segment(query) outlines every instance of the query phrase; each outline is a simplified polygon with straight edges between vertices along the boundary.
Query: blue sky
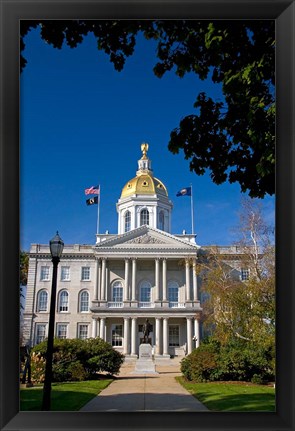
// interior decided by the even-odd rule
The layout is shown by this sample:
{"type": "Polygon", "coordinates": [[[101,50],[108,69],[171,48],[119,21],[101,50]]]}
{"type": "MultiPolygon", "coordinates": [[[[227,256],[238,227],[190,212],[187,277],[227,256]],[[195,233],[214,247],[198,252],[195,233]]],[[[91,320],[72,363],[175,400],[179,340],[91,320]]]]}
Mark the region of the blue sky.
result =
{"type": "MultiPolygon", "coordinates": [[[[116,203],[126,182],[135,176],[137,161],[141,156],[140,146],[142,142],[149,142],[149,156],[155,176],[163,181],[174,204],[172,219],[172,233],[191,232],[190,197],[176,197],[177,190],[192,184],[195,216],[194,224],[198,245],[214,244],[227,245],[235,241],[231,229],[238,224],[238,213],[242,195],[238,184],[215,185],[208,174],[199,177],[189,171],[189,162],[185,160],[183,154],[172,155],[167,148],[170,132],[178,125],[181,118],[194,112],[193,104],[199,92],[203,91],[215,98],[223,98],[220,88],[209,81],[200,81],[196,75],[190,74],[181,79],[171,72],[160,79],[154,76],[152,69],[156,59],[154,43],[140,38],[133,56],[129,58],[122,72],[116,72],[105,54],[97,50],[95,38],[90,34],[75,50],[64,46],[60,51],[41,41],[37,30],[32,30],[25,39],[26,49],[24,53],[28,63],[20,79],[20,112],[21,118],[20,137],[21,245],[21,249],[28,251],[31,243],[47,244],[57,230],[66,244],[94,244],[97,218],[97,206],[86,207],[84,189],[97,184],[101,185],[100,232],[117,233],[117,220],[116,203]]],[[[266,219],[274,223],[274,197],[267,197],[263,200],[266,219]]]]}

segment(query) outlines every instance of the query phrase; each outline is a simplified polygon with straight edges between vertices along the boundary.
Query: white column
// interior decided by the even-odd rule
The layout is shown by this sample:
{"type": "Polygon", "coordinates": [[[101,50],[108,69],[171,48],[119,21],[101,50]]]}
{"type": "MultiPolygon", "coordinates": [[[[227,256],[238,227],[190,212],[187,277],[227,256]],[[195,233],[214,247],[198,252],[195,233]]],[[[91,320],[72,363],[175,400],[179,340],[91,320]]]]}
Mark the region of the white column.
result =
{"type": "Polygon", "coordinates": [[[124,318],[124,337],[123,354],[125,355],[129,353],[129,322],[130,318],[128,317],[126,318],[124,318]]]}
{"type": "Polygon", "coordinates": [[[189,261],[187,258],[185,263],[186,275],[186,300],[189,301],[190,301],[190,270],[189,261]]]}
{"type": "Polygon", "coordinates": [[[196,301],[198,300],[198,289],[197,282],[196,265],[196,259],[194,259],[193,264],[193,300],[196,301]]]}
{"type": "Polygon", "coordinates": [[[135,317],[133,317],[131,323],[131,355],[136,355],[136,332],[137,318],[135,317]]]}
{"type": "Polygon", "coordinates": [[[187,352],[189,355],[192,351],[192,318],[188,317],[187,320],[187,352]]]}
{"type": "Polygon", "coordinates": [[[164,318],[163,321],[163,355],[168,355],[168,318],[164,318]]]}
{"type": "Polygon", "coordinates": [[[124,301],[128,301],[129,299],[129,259],[125,259],[125,280],[124,297],[124,301]]]}
{"type": "Polygon", "coordinates": [[[155,301],[158,301],[159,299],[159,258],[156,258],[155,261],[155,301]]]}
{"type": "Polygon", "coordinates": [[[194,321],[194,336],[196,337],[195,342],[195,346],[196,348],[199,347],[200,341],[200,335],[199,322],[197,318],[195,318],[194,321]]]}
{"type": "Polygon", "coordinates": [[[109,269],[109,262],[106,258],[106,266],[105,283],[105,300],[108,301],[109,301],[109,294],[110,296],[109,287],[110,272],[109,269]]]}
{"type": "Polygon", "coordinates": [[[132,298],[131,296],[132,301],[136,301],[136,260],[134,257],[132,260],[132,298]]]}
{"type": "Polygon", "coordinates": [[[102,262],[101,277],[101,287],[100,292],[101,298],[99,298],[103,301],[107,300],[106,299],[105,293],[106,277],[106,259],[104,258],[102,258],[102,262]]]}
{"type": "Polygon", "coordinates": [[[162,354],[161,353],[161,318],[156,318],[156,323],[155,332],[156,330],[155,341],[156,346],[155,353],[158,355],[162,354]]]}
{"type": "Polygon", "coordinates": [[[162,283],[163,292],[162,293],[163,297],[163,301],[167,301],[167,261],[165,257],[163,260],[163,264],[162,283]]]}
{"type": "Polygon", "coordinates": [[[92,317],[92,338],[96,338],[97,336],[97,319],[96,317],[92,317]]]}
{"type": "Polygon", "coordinates": [[[106,320],[105,318],[101,318],[100,323],[100,338],[104,340],[105,340],[105,326],[106,320]]]}
{"type": "Polygon", "coordinates": [[[101,261],[97,258],[95,262],[95,285],[94,296],[94,300],[98,300],[99,282],[99,262],[101,261]]]}

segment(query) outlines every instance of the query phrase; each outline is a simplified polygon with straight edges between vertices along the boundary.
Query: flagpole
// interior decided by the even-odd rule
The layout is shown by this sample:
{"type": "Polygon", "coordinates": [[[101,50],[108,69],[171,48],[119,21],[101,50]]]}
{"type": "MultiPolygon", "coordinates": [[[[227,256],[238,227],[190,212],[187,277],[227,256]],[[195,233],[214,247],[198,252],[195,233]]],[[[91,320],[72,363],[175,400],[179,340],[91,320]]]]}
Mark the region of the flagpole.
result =
{"type": "Polygon", "coordinates": [[[99,224],[100,208],[100,195],[101,189],[99,184],[98,204],[97,220],[97,234],[99,234],[99,224]]]}
{"type": "Polygon", "coordinates": [[[193,200],[193,193],[192,182],[191,185],[191,212],[192,228],[192,234],[194,234],[194,215],[193,200]]]}

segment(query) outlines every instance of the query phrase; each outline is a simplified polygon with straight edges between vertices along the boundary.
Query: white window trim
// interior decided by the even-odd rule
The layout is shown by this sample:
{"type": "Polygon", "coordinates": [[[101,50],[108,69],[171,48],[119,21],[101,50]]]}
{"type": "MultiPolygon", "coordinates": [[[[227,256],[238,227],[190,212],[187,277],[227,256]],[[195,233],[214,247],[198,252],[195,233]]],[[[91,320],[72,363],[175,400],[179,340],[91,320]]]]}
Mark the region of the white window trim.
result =
{"type": "Polygon", "coordinates": [[[81,269],[81,281],[83,282],[87,282],[91,281],[91,268],[88,264],[88,266],[82,266],[81,269]],[[83,278],[83,270],[84,268],[88,268],[89,270],[89,278],[83,278]]]}
{"type": "Polygon", "coordinates": [[[50,266],[48,265],[41,265],[40,272],[40,281],[44,281],[45,282],[50,281],[50,266]],[[48,278],[42,278],[42,273],[43,273],[42,269],[44,268],[48,268],[48,278]]]}
{"type": "Polygon", "coordinates": [[[80,322],[82,323],[78,323],[77,332],[77,338],[80,339],[88,339],[89,337],[89,323],[84,323],[80,322]],[[86,338],[81,338],[80,335],[80,329],[82,326],[86,326],[87,328],[87,334],[86,338]]]}
{"type": "Polygon", "coordinates": [[[65,289],[63,289],[59,291],[58,296],[58,304],[57,302],[58,309],[58,313],[69,313],[69,296],[69,292],[65,289]],[[66,292],[68,296],[67,308],[68,308],[67,310],[60,310],[60,297],[62,293],[62,292],[66,292]]]}
{"type": "Polygon", "coordinates": [[[71,276],[70,267],[69,265],[65,265],[61,267],[60,280],[60,281],[65,282],[70,282],[71,280],[71,276]],[[69,272],[68,273],[69,278],[63,278],[63,268],[68,268],[69,272]]]}
{"type": "Polygon", "coordinates": [[[60,339],[67,339],[68,337],[68,328],[69,324],[67,323],[61,322],[57,322],[56,325],[56,337],[60,339]],[[65,338],[63,337],[59,337],[58,331],[59,333],[58,328],[60,326],[65,326],[66,328],[66,334],[65,338]]]}
{"type": "Polygon", "coordinates": [[[79,292],[78,310],[79,313],[89,313],[90,311],[90,295],[88,290],[84,289],[83,290],[79,292]],[[85,291],[88,295],[88,309],[86,310],[81,310],[81,299],[82,295],[85,291]]]}
{"type": "Polygon", "coordinates": [[[41,313],[48,313],[48,299],[49,297],[47,289],[42,289],[38,291],[37,296],[36,312],[41,313]],[[47,295],[46,306],[46,310],[40,310],[39,308],[40,300],[40,296],[42,292],[45,292],[47,295]]]}

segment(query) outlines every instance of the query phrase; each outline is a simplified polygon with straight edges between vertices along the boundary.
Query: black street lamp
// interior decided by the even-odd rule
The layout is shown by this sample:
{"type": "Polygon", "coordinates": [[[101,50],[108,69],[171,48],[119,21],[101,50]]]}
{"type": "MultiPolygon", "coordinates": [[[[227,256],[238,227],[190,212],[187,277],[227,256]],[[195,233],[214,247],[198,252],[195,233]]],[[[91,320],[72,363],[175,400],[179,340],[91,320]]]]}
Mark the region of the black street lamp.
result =
{"type": "Polygon", "coordinates": [[[54,341],[55,310],[56,306],[56,299],[57,277],[57,269],[60,258],[63,250],[64,244],[62,240],[57,232],[54,238],[49,242],[53,265],[52,287],[51,292],[50,310],[49,319],[48,337],[47,344],[46,360],[45,373],[45,378],[44,382],[43,393],[42,410],[46,411],[50,410],[51,402],[51,394],[52,372],[53,345],[54,341]]]}

